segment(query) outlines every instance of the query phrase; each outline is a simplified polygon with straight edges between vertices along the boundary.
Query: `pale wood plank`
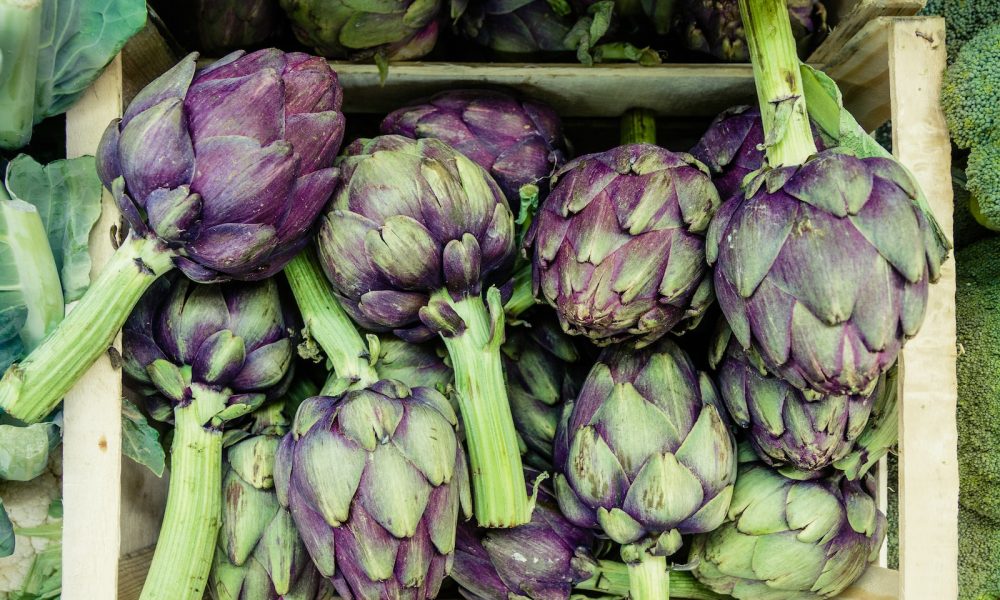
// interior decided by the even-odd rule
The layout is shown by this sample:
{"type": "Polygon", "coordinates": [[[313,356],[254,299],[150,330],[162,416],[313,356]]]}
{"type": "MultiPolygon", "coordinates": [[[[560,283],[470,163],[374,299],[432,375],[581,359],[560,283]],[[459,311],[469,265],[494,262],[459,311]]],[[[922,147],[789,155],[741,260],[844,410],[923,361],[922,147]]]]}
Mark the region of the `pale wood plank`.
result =
{"type": "Polygon", "coordinates": [[[888,18],[879,18],[868,23],[836,53],[823,63],[821,68],[838,83],[844,99],[844,105],[866,130],[871,131],[889,119],[891,112],[889,97],[889,65],[887,51],[889,25],[896,20],[888,18]]]}
{"type": "Polygon", "coordinates": [[[155,547],[151,545],[122,557],[118,566],[118,581],[117,600],[138,600],[154,553],[155,547]]]}
{"type": "Polygon", "coordinates": [[[855,2],[826,2],[826,7],[831,13],[832,29],[829,34],[810,56],[809,61],[817,63],[828,63],[870,22],[879,17],[908,16],[916,14],[924,5],[924,0],[859,0],[855,2]]]}
{"type": "MultiPolygon", "coordinates": [[[[957,598],[957,539],[958,485],[956,411],[957,401],[955,295],[955,263],[950,257],[943,267],[941,280],[931,287],[926,318],[920,333],[904,347],[902,362],[900,417],[899,497],[901,598],[957,598]]],[[[944,21],[939,18],[913,18],[892,23],[889,50],[891,96],[893,116],[893,145],[898,159],[914,173],[925,193],[935,216],[950,239],[952,232],[953,201],[950,172],[950,144],[945,121],[939,106],[939,90],[945,62],[944,21]]]]}
{"type": "MultiPolygon", "coordinates": [[[[119,514],[121,503],[121,410],[122,382],[120,370],[113,367],[108,355],[103,355],[66,396],[64,404],[63,471],[64,520],[63,525],[63,600],[89,600],[114,598],[117,590],[117,567],[120,545],[119,514]]],[[[122,61],[118,56],[67,115],[67,156],[72,157],[94,153],[107,124],[122,113],[122,61]]],[[[102,215],[90,236],[90,251],[93,263],[91,276],[96,276],[113,253],[110,230],[118,226],[119,213],[109,192],[105,191],[102,203],[102,215]]],[[[120,335],[113,344],[116,351],[120,351],[120,335]]]]}
{"type": "MultiPolygon", "coordinates": [[[[899,575],[897,571],[875,566],[871,566],[860,579],[838,596],[836,600],[897,600],[903,597],[899,595],[899,575]]],[[[933,596],[915,596],[913,598],[930,598],[933,596]]]]}

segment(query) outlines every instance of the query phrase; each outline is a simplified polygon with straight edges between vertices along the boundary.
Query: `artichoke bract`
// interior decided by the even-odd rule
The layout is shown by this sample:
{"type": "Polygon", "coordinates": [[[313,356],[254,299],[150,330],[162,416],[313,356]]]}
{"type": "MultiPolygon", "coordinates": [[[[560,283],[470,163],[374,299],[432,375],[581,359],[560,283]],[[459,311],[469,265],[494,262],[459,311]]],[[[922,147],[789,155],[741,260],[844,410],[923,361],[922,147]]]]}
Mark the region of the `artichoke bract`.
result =
{"type": "MultiPolygon", "coordinates": [[[[717,372],[716,381],[729,414],[738,426],[748,430],[749,438],[758,456],[771,466],[790,465],[801,470],[821,470],[846,458],[856,450],[862,450],[860,437],[868,428],[877,399],[888,394],[895,403],[894,385],[887,385],[883,376],[870,393],[853,395],[829,395],[800,390],[769,374],[759,358],[752,350],[746,351],[733,341],[730,333],[726,327],[716,340],[711,361],[717,372]]],[[[872,448],[874,456],[865,456],[863,462],[870,468],[888,449],[887,445],[878,449],[872,448]]],[[[883,418],[871,423],[873,427],[896,427],[883,418]]],[[[852,469],[852,480],[865,473],[859,465],[852,469]]],[[[858,458],[846,461],[852,465],[858,463],[858,458]]]]}
{"type": "Polygon", "coordinates": [[[379,356],[375,368],[380,379],[393,379],[401,381],[412,387],[427,387],[443,391],[453,382],[454,374],[433,344],[414,344],[389,336],[379,336],[379,356]]]}
{"type": "Polygon", "coordinates": [[[743,348],[754,348],[770,371],[798,388],[829,394],[867,394],[894,361],[906,339],[916,334],[925,314],[929,284],[937,279],[949,245],[932,216],[914,178],[891,157],[856,157],[843,147],[817,152],[809,122],[800,69],[786,10],[775,0],[741,0],[741,7],[754,13],[754,19],[745,18],[766,140],[775,139],[766,148],[768,166],[747,182],[744,194],[731,197],[721,206],[708,231],[707,258],[714,267],[715,294],[735,337],[743,348]]]}
{"type": "MultiPolygon", "coordinates": [[[[536,508],[529,523],[512,529],[504,530],[477,529],[472,523],[460,523],[457,532],[455,559],[451,576],[459,585],[462,595],[469,600],[507,600],[511,598],[528,598],[534,600],[569,600],[574,585],[590,578],[594,573],[596,562],[591,553],[594,542],[593,531],[570,523],[559,511],[554,498],[543,488],[539,493],[536,508]]],[[[538,474],[530,469],[526,474],[526,480],[534,480],[538,474]]]]}
{"type": "Polygon", "coordinates": [[[365,389],[349,391],[338,397],[313,397],[300,405],[292,431],[281,441],[275,465],[275,483],[281,504],[289,508],[314,564],[323,576],[331,579],[341,597],[368,600],[387,598],[433,599],[451,567],[455,545],[455,529],[461,513],[469,517],[470,504],[465,458],[456,434],[457,416],[445,397],[431,388],[411,388],[394,380],[382,380],[365,389]]]}
{"type": "Polygon", "coordinates": [[[481,525],[510,527],[529,521],[531,504],[524,494],[523,472],[504,382],[499,349],[503,341],[504,319],[499,290],[491,286],[482,299],[484,282],[505,278],[514,258],[513,216],[499,187],[482,168],[440,140],[385,136],[354,142],[338,162],[344,176],[322,221],[317,239],[319,258],[342,307],[366,330],[390,331],[409,341],[421,341],[440,335],[446,345],[455,375],[455,391],[461,411],[472,467],[476,517],[481,525]]]}
{"type": "Polygon", "coordinates": [[[49,413],[72,385],[108,346],[142,293],[158,277],[176,266],[194,281],[258,280],[271,276],[307,244],[314,223],[334,188],[339,173],[332,165],[343,136],[344,118],[340,111],[342,94],[336,75],[322,59],[302,54],[286,54],[273,49],[247,54],[238,51],[203,69],[196,69],[196,55],[190,55],[138,93],[121,119],[110,124],[100,143],[97,160],[98,172],[129,224],[132,231],[69,317],[24,361],[8,370],[0,387],[0,404],[6,412],[24,421],[37,421],[49,413]]]}
{"type": "Polygon", "coordinates": [[[723,419],[715,388],[706,374],[696,371],[689,357],[672,341],[665,339],[639,352],[623,346],[606,350],[592,369],[559,432],[555,450],[557,500],[565,517],[577,525],[597,528],[614,541],[624,545],[623,554],[637,585],[631,592],[638,598],[650,597],[650,587],[668,585],[665,557],[680,549],[681,535],[711,531],[724,522],[736,477],[736,449],[734,440],[723,419]]]}
{"type": "Polygon", "coordinates": [[[328,586],[313,565],[288,510],[280,505],[274,487],[274,465],[276,452],[282,436],[287,432],[287,423],[282,413],[283,404],[277,403],[258,409],[250,436],[235,443],[226,450],[222,481],[222,523],[208,588],[209,596],[215,600],[321,600],[328,591],[328,586]]]}
{"type": "Polygon", "coordinates": [[[281,7],[285,11],[295,35],[301,43],[314,49],[318,54],[330,58],[365,58],[375,56],[390,60],[407,60],[419,58],[430,52],[437,41],[439,25],[437,20],[443,0],[398,0],[391,2],[328,0],[280,0],[281,7]]]}
{"type": "Polygon", "coordinates": [[[834,597],[859,578],[870,563],[876,560],[886,532],[886,518],[877,508],[871,477],[859,482],[839,477],[801,480],[790,478],[759,462],[748,462],[740,465],[727,522],[716,530],[693,538],[689,557],[696,578],[714,591],[740,599],[802,599],[834,597]]]}
{"type": "Polygon", "coordinates": [[[276,285],[271,279],[263,282],[197,285],[179,277],[167,294],[159,285],[150,290],[128,321],[124,331],[125,372],[142,385],[153,388],[173,405],[174,430],[169,494],[159,540],[141,596],[142,600],[201,600],[210,571],[221,518],[223,428],[226,422],[251,412],[267,400],[281,394],[289,380],[294,349],[276,285]]]}
{"type": "MultiPolygon", "coordinates": [[[[690,153],[709,168],[714,183],[723,201],[742,192],[742,184],[747,175],[762,168],[765,162],[763,126],[759,109],[755,107],[740,105],[725,110],[716,117],[696,145],[690,149],[690,153]]],[[[832,143],[824,137],[818,127],[813,126],[814,142],[820,151],[832,143]]]]}
{"type": "Polygon", "coordinates": [[[424,102],[401,108],[389,114],[381,123],[381,133],[397,134],[412,138],[436,138],[444,141],[488,171],[500,186],[512,206],[516,206],[522,185],[535,184],[545,193],[549,174],[565,161],[565,142],[559,117],[551,107],[533,100],[522,100],[504,92],[481,90],[455,90],[441,93],[424,102]]]}
{"type": "Polygon", "coordinates": [[[284,21],[284,16],[276,0],[196,0],[193,14],[190,18],[196,21],[197,36],[200,50],[204,52],[219,52],[260,45],[276,36],[281,29],[284,21]]]}
{"type": "MultiPolygon", "coordinates": [[[[750,58],[749,50],[737,0],[679,0],[675,10],[677,16],[674,27],[678,36],[689,49],[708,54],[718,59],[729,62],[747,62],[750,58]]],[[[794,35],[803,58],[811,46],[812,36],[826,32],[825,9],[818,0],[785,0],[794,35]]]]}
{"type": "Polygon", "coordinates": [[[696,321],[712,301],[711,274],[705,259],[705,234],[720,199],[704,167],[689,155],[674,153],[651,144],[632,143],[604,152],[575,158],[553,174],[553,189],[538,211],[525,242],[533,247],[533,291],[555,309],[566,332],[584,335],[596,344],[605,345],[633,338],[642,345],[654,341],[685,320],[696,321]]]}

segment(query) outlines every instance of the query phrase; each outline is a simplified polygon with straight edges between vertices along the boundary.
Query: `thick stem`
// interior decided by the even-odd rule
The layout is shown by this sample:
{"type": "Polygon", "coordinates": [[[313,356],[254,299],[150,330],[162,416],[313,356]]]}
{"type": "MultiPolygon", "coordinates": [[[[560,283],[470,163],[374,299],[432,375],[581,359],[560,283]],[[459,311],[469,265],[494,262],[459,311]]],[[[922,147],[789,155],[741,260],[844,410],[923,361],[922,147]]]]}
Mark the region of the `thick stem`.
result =
{"type": "Polygon", "coordinates": [[[58,271],[45,228],[37,211],[34,206],[21,200],[10,200],[0,184],[0,237],[4,237],[12,260],[5,277],[0,282],[0,292],[20,293],[22,302],[27,309],[27,318],[20,332],[20,336],[26,350],[30,352],[57,326],[64,316],[63,292],[58,271]]]}
{"type": "Polygon", "coordinates": [[[314,249],[308,248],[289,262],[284,271],[302,315],[308,335],[318,343],[329,360],[338,377],[355,382],[354,387],[366,387],[377,381],[378,377],[367,356],[368,347],[352,321],[340,305],[320,265],[314,249]]]}
{"type": "MultiPolygon", "coordinates": [[[[600,592],[609,596],[622,597],[629,595],[630,591],[630,580],[628,567],[625,563],[606,560],[599,560],[592,570],[593,574],[590,578],[575,585],[574,590],[600,592]]],[[[692,600],[723,600],[727,598],[712,591],[696,580],[690,573],[679,571],[669,571],[669,588],[670,596],[674,598],[684,598],[692,600]]]]}
{"type": "Polygon", "coordinates": [[[168,499],[159,537],[140,600],[201,600],[210,571],[221,519],[221,480],[223,436],[221,431],[205,426],[211,414],[218,409],[219,393],[205,391],[197,393],[189,405],[174,409],[175,422],[174,437],[171,452],[171,466],[168,499]]]}
{"type": "Polygon", "coordinates": [[[627,564],[629,579],[629,597],[633,600],[670,600],[670,576],[667,567],[666,557],[653,555],[643,551],[640,562],[627,564]]]}
{"type": "Polygon", "coordinates": [[[748,43],[764,128],[767,159],[772,167],[801,164],[817,151],[811,132],[798,56],[785,0],[739,0],[740,11],[748,43]]]}
{"type": "Polygon", "coordinates": [[[655,114],[651,111],[647,109],[636,108],[626,111],[621,120],[621,144],[628,144],[643,143],[656,144],[656,129],[655,114]]]}
{"type": "Polygon", "coordinates": [[[83,297],[50,335],[21,362],[10,367],[0,382],[0,408],[15,418],[30,423],[38,422],[51,412],[70,388],[111,345],[117,333],[144,292],[157,278],[173,268],[173,252],[156,239],[138,236],[133,232],[113,256],[83,297]]]}
{"type": "Polygon", "coordinates": [[[514,275],[513,284],[513,291],[511,296],[504,306],[505,313],[513,320],[535,305],[536,301],[532,289],[532,264],[528,261],[519,261],[514,275]]]}
{"type": "Polygon", "coordinates": [[[13,149],[22,147],[30,140],[34,117],[35,92],[38,63],[42,14],[42,0],[0,0],[0,99],[0,148],[13,149]]]}
{"type": "Polygon", "coordinates": [[[474,507],[477,522],[481,527],[500,528],[514,527],[529,522],[534,503],[527,496],[517,437],[508,401],[499,348],[503,338],[502,321],[495,325],[497,331],[491,333],[491,317],[480,297],[473,296],[454,301],[446,291],[435,293],[433,300],[446,301],[465,323],[465,330],[461,333],[443,338],[453,366],[456,392],[465,432],[471,467],[474,507]]]}

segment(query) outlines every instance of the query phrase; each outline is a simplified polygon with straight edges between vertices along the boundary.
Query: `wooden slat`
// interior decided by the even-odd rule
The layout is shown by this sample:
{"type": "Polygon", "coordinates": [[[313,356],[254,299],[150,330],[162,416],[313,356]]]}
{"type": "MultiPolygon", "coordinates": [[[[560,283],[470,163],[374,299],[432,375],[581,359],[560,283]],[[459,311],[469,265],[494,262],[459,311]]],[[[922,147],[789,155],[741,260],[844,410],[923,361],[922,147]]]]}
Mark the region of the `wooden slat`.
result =
{"type": "MultiPolygon", "coordinates": [[[[838,596],[836,600],[898,600],[902,598],[899,594],[899,575],[897,571],[871,565],[860,579],[838,596]]],[[[930,599],[930,596],[913,596],[914,600],[930,599]]]]}
{"type": "Polygon", "coordinates": [[[732,104],[753,102],[755,92],[750,65],[669,64],[652,67],[637,67],[633,65],[598,65],[591,67],[564,64],[450,63],[408,63],[391,65],[384,85],[380,85],[377,68],[373,65],[332,62],[344,88],[344,112],[349,113],[386,113],[412,100],[457,87],[508,87],[549,103],[564,117],[617,117],[630,108],[641,107],[650,109],[662,115],[711,117],[732,104]]]}
{"type": "Polygon", "coordinates": [[[848,42],[843,47],[839,52],[821,66],[829,76],[836,80],[844,98],[844,105],[866,130],[871,131],[889,119],[891,112],[889,97],[889,64],[886,49],[888,42],[888,32],[893,19],[881,18],[870,22],[848,42]]]}
{"type": "Polygon", "coordinates": [[[138,600],[142,589],[146,574],[149,569],[155,549],[155,546],[148,546],[121,558],[118,567],[118,579],[117,600],[138,600]]]}
{"type": "Polygon", "coordinates": [[[870,22],[879,17],[908,16],[916,14],[924,5],[924,0],[859,0],[855,2],[827,2],[827,9],[834,14],[830,21],[835,21],[829,34],[810,56],[809,62],[820,63],[828,63],[870,22]]]}
{"type": "MultiPolygon", "coordinates": [[[[899,516],[901,595],[907,600],[957,598],[957,533],[958,489],[956,409],[957,401],[955,295],[955,263],[950,257],[943,267],[941,279],[930,288],[926,318],[920,333],[903,348],[901,387],[899,479],[899,516]]],[[[938,17],[895,21],[891,29],[889,52],[893,121],[893,143],[898,159],[915,174],[940,225],[951,238],[953,202],[950,171],[950,145],[945,121],[939,106],[939,89],[945,64],[944,21],[938,17]]]]}
{"type": "MultiPolygon", "coordinates": [[[[122,386],[121,371],[113,367],[108,356],[104,354],[66,396],[64,404],[63,465],[63,495],[64,509],[63,532],[63,600],[113,599],[117,588],[117,564],[120,546],[119,527],[121,464],[121,408],[122,386]]],[[[67,115],[67,157],[94,153],[108,122],[120,115],[122,110],[122,61],[118,56],[67,115]]],[[[93,263],[92,277],[96,276],[114,252],[110,232],[119,222],[119,213],[109,192],[105,191],[102,203],[102,214],[90,237],[90,252],[93,263]]],[[[120,335],[114,342],[115,349],[120,351],[120,335]]]]}

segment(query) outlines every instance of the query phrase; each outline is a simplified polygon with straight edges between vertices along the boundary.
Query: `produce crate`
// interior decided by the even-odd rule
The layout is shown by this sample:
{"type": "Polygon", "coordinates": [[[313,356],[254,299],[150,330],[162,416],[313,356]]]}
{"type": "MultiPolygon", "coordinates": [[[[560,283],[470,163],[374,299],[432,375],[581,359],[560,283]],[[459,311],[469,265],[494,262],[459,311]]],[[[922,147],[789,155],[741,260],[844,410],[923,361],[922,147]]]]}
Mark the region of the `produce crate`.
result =
{"type": "MultiPolygon", "coordinates": [[[[664,146],[675,147],[684,136],[696,135],[721,108],[755,99],[750,65],[670,64],[650,68],[625,65],[456,64],[435,62],[392,64],[385,86],[380,86],[375,66],[334,63],[344,85],[349,127],[376,123],[376,115],[421,96],[458,85],[508,86],[552,103],[565,118],[579,151],[617,125],[614,119],[629,107],[653,108],[667,123],[664,146]]],[[[954,262],[949,260],[937,285],[931,287],[927,318],[919,335],[905,348],[900,381],[899,572],[875,566],[840,598],[859,600],[949,600],[957,597],[957,517],[955,281],[954,262]]],[[[64,600],[137,599],[162,516],[167,484],[121,456],[120,400],[124,392],[115,350],[110,350],[66,398],[64,452],[64,600]]],[[[835,0],[828,3],[835,28],[810,59],[840,83],[846,105],[865,127],[872,128],[893,117],[893,138],[898,158],[916,174],[944,231],[951,233],[950,144],[938,101],[938,89],[945,64],[944,23],[942,19],[895,16],[914,14],[921,0],[835,0]]],[[[68,155],[93,153],[108,122],[117,116],[139,88],[172,64],[173,56],[154,31],[148,29],[131,43],[67,117],[68,155]]],[[[103,216],[90,238],[95,271],[99,270],[113,250],[120,217],[109,194],[105,194],[103,216]]],[[[882,506],[889,481],[880,469],[882,506]]]]}

